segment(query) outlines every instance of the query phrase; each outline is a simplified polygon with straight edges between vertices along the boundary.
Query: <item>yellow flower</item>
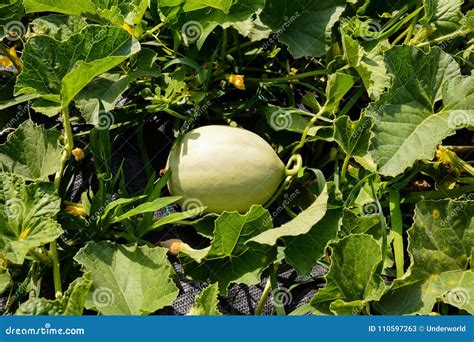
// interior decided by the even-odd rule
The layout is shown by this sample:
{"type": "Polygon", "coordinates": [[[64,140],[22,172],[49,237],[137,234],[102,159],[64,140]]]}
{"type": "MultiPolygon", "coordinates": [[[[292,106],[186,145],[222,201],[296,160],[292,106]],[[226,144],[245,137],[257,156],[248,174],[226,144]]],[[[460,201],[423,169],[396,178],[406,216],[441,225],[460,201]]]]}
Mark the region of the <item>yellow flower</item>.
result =
{"type": "Polygon", "coordinates": [[[65,211],[74,216],[84,217],[88,215],[87,214],[86,212],[82,207],[69,205],[70,206],[66,206],[65,211]]]}
{"type": "MultiPolygon", "coordinates": [[[[5,55],[0,55],[0,69],[6,70],[9,71],[17,71],[15,67],[9,57],[5,55]]],[[[16,51],[14,47],[11,48],[7,50],[10,57],[14,59],[17,65],[22,66],[22,62],[21,61],[18,57],[16,51]]]]}
{"type": "Polygon", "coordinates": [[[31,227],[29,227],[26,229],[20,234],[19,239],[20,240],[22,240],[26,238],[29,234],[31,230],[31,227]]]}
{"type": "Polygon", "coordinates": [[[183,241],[182,241],[178,239],[169,239],[171,240],[161,241],[159,243],[160,246],[168,249],[168,253],[175,256],[178,255],[184,244],[183,241]]]}
{"type": "Polygon", "coordinates": [[[122,26],[122,28],[132,35],[132,36],[134,35],[134,31],[133,27],[126,23],[125,22],[122,26]]]}
{"type": "Polygon", "coordinates": [[[73,152],[71,152],[74,157],[76,161],[80,161],[83,160],[84,156],[84,151],[80,148],[76,148],[71,151],[73,152]]]}
{"type": "Polygon", "coordinates": [[[230,74],[227,79],[229,83],[230,83],[240,90],[245,90],[244,75],[238,75],[230,74]]]}
{"type": "Polygon", "coordinates": [[[298,71],[298,69],[293,67],[290,69],[290,73],[293,75],[296,75],[298,71]]]}

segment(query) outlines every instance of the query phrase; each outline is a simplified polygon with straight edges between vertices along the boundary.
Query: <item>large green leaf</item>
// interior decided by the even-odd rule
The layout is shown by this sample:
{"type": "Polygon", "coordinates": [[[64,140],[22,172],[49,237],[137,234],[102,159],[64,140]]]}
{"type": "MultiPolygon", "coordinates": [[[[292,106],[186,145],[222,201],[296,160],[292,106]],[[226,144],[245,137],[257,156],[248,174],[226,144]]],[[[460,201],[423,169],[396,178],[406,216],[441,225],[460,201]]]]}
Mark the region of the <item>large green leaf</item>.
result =
{"type": "Polygon", "coordinates": [[[207,286],[196,298],[194,305],[190,309],[188,315],[209,316],[213,316],[222,315],[218,309],[218,295],[219,291],[217,283],[207,286]]]}
{"type": "Polygon", "coordinates": [[[147,1],[143,0],[113,0],[109,1],[93,0],[77,0],[73,1],[65,0],[23,0],[27,13],[48,12],[53,12],[84,17],[95,22],[104,23],[110,22],[114,25],[119,26],[126,22],[130,24],[138,24],[146,9],[147,1]]]}
{"type": "Polygon", "coordinates": [[[278,240],[282,238],[307,234],[315,224],[323,218],[326,213],[328,202],[328,191],[326,187],[314,202],[313,204],[303,211],[290,221],[277,228],[267,230],[249,239],[248,242],[253,245],[257,244],[275,246],[278,240]]]}
{"type": "Polygon", "coordinates": [[[267,0],[261,15],[262,22],[271,28],[280,41],[286,44],[294,57],[298,58],[307,56],[318,57],[325,53],[331,39],[331,29],[338,20],[344,9],[346,4],[346,0],[323,0],[319,1],[307,0],[301,0],[297,1],[289,0],[267,0]]]}
{"type": "Polygon", "coordinates": [[[393,85],[389,92],[382,95],[379,100],[367,108],[367,114],[375,119],[376,123],[374,129],[375,134],[371,154],[378,167],[379,173],[386,176],[395,176],[403,172],[406,168],[411,167],[416,160],[433,158],[436,147],[444,138],[455,133],[455,129],[459,126],[466,126],[474,123],[474,108],[472,104],[474,100],[474,76],[461,77],[459,67],[453,58],[438,48],[434,48],[427,54],[411,46],[398,46],[387,51],[385,56],[387,67],[393,78],[393,85]],[[439,100],[443,100],[443,107],[437,111],[439,100]]]}
{"type": "Polygon", "coordinates": [[[122,98],[122,94],[127,90],[132,82],[141,77],[146,76],[152,76],[156,77],[161,76],[156,61],[156,53],[148,49],[143,49],[132,58],[136,62],[131,65],[133,69],[125,74],[119,73],[106,73],[98,77],[88,84],[75,98],[75,104],[79,109],[83,117],[87,123],[92,124],[96,126],[100,125],[100,113],[109,112],[113,110],[122,98]]]}
{"type": "Polygon", "coordinates": [[[152,248],[145,246],[141,247],[120,245],[109,242],[90,242],[76,254],[74,258],[82,267],[85,272],[90,272],[90,276],[93,281],[91,292],[86,304],[87,308],[92,309],[106,315],[142,315],[149,314],[165,306],[170,305],[177,296],[178,290],[171,278],[172,268],[166,256],[167,249],[159,247],[152,248]]]}
{"type": "Polygon", "coordinates": [[[61,158],[62,148],[59,142],[60,132],[53,129],[47,130],[42,126],[37,126],[28,119],[18,127],[16,131],[9,136],[9,138],[5,144],[0,145],[0,165],[4,171],[14,173],[22,176],[28,179],[43,179],[59,170],[61,163],[61,158]]]}
{"type": "Polygon", "coordinates": [[[47,36],[38,36],[31,38],[25,46],[23,59],[24,65],[22,73],[19,75],[16,86],[16,95],[25,94],[40,94],[46,99],[66,105],[95,77],[111,69],[122,62],[140,49],[140,44],[124,30],[119,28],[104,26],[90,25],[79,33],[64,41],[59,41],[47,36]],[[81,49],[76,48],[81,45],[81,49]]]}
{"type": "Polygon", "coordinates": [[[265,267],[271,263],[276,255],[276,248],[258,245],[254,247],[247,246],[245,242],[260,233],[271,229],[272,223],[269,212],[260,206],[252,206],[248,213],[244,215],[234,212],[223,212],[215,222],[214,238],[209,248],[200,253],[194,252],[190,253],[185,250],[180,255],[186,274],[196,280],[214,282],[218,282],[220,293],[224,295],[227,291],[227,287],[230,282],[239,282],[249,284],[259,283],[259,276],[265,267]]]}
{"type": "Polygon", "coordinates": [[[457,30],[460,26],[460,23],[463,16],[461,9],[461,5],[465,2],[462,0],[424,0],[423,3],[425,11],[424,12],[425,14],[421,21],[423,25],[429,27],[429,31],[433,25],[436,30],[431,36],[441,36],[457,30]]]}
{"type": "Polygon", "coordinates": [[[41,246],[54,240],[61,235],[62,230],[59,224],[52,218],[59,212],[60,206],[60,200],[56,193],[52,183],[32,183],[27,185],[24,179],[12,174],[2,173],[0,180],[0,257],[5,258],[10,262],[16,264],[22,264],[27,253],[33,248],[41,246]]]}
{"type": "Polygon", "coordinates": [[[361,234],[348,236],[331,245],[331,265],[328,273],[325,277],[326,281],[325,287],[318,291],[311,301],[311,305],[321,312],[346,315],[349,314],[358,314],[368,302],[379,299],[385,290],[385,285],[381,277],[375,273],[377,267],[382,259],[380,244],[374,239],[368,235],[361,234]]]}
{"type": "Polygon", "coordinates": [[[474,313],[474,306],[470,298],[474,298],[474,274],[469,266],[469,261],[474,249],[474,201],[459,202],[451,200],[442,200],[440,201],[424,201],[417,204],[415,214],[413,226],[408,230],[409,251],[411,258],[411,264],[408,271],[402,279],[395,281],[391,289],[376,306],[379,311],[385,314],[397,315],[402,314],[429,314],[437,301],[442,301],[474,313]]]}
{"type": "Polygon", "coordinates": [[[62,297],[54,300],[49,300],[45,298],[37,297],[29,299],[19,307],[15,314],[20,315],[70,315],[77,316],[82,315],[83,310],[93,282],[87,276],[83,276],[73,281],[62,297]]]}

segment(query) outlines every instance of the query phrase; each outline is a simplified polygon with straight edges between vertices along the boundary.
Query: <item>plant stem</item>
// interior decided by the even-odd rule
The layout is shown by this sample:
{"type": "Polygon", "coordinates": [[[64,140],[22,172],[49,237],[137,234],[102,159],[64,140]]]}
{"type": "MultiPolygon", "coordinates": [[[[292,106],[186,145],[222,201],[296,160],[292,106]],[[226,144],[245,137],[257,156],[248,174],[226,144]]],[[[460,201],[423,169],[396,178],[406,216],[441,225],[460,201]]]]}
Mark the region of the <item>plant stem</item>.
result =
{"type": "Polygon", "coordinates": [[[456,38],[460,36],[466,35],[472,32],[472,30],[470,29],[464,29],[466,30],[457,31],[434,39],[426,42],[421,43],[415,46],[418,47],[418,48],[431,45],[440,43],[444,41],[456,38]]]}
{"type": "Polygon", "coordinates": [[[279,287],[276,275],[276,271],[279,267],[279,263],[274,263],[276,264],[271,264],[269,269],[270,273],[270,277],[269,275],[272,290],[273,294],[274,305],[277,313],[277,315],[282,316],[286,315],[286,314],[283,303],[280,302],[279,298],[280,297],[275,295],[279,293],[279,287]]]}
{"type": "Polygon", "coordinates": [[[289,81],[302,79],[316,76],[321,75],[326,75],[328,74],[328,70],[324,69],[319,69],[321,70],[317,70],[309,72],[294,75],[290,75],[285,77],[269,78],[264,79],[260,78],[246,78],[247,81],[252,81],[270,84],[277,83],[284,83],[289,81]]]}
{"type": "Polygon", "coordinates": [[[261,296],[257,306],[255,310],[255,315],[258,316],[262,314],[263,310],[268,298],[271,288],[271,282],[270,277],[269,277],[264,288],[261,296]]]}
{"type": "Polygon", "coordinates": [[[304,130],[301,138],[299,143],[293,148],[292,153],[293,154],[294,154],[300,150],[304,145],[306,141],[306,138],[311,128],[322,114],[324,110],[324,108],[323,108],[309,121],[304,130]]]}
{"type": "Polygon", "coordinates": [[[453,198],[468,194],[474,192],[474,188],[473,184],[468,186],[462,187],[457,189],[441,190],[428,191],[422,192],[416,192],[410,193],[404,196],[400,201],[401,204],[410,204],[419,202],[423,200],[435,200],[449,198],[453,198]]]}
{"type": "Polygon", "coordinates": [[[62,295],[61,277],[60,272],[60,268],[57,251],[57,244],[56,240],[50,243],[50,254],[52,258],[53,266],[53,278],[56,298],[62,295]]]}
{"type": "MultiPolygon", "coordinates": [[[[407,32],[404,43],[408,45],[411,40],[413,35],[413,32],[418,21],[419,15],[422,12],[420,11],[414,16],[407,30],[407,32]]],[[[420,3],[420,1],[417,2],[420,3]]]]}
{"type": "Polygon", "coordinates": [[[389,191],[389,204],[391,221],[391,225],[393,236],[393,246],[395,258],[396,270],[397,274],[397,278],[401,278],[404,273],[404,255],[403,232],[402,215],[400,207],[400,195],[398,191],[389,191]]]}
{"type": "Polygon", "coordinates": [[[342,167],[341,172],[341,183],[344,183],[346,179],[346,173],[351,156],[350,154],[346,154],[342,167]]]}

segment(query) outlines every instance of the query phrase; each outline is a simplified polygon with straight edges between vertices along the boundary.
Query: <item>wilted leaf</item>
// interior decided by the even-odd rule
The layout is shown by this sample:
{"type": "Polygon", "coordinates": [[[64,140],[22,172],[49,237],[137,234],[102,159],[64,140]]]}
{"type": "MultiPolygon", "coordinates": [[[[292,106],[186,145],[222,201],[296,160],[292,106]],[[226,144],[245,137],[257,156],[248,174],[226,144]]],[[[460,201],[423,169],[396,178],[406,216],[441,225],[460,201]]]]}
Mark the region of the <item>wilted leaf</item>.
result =
{"type": "Polygon", "coordinates": [[[402,279],[395,281],[391,289],[376,306],[378,310],[385,314],[397,315],[404,314],[427,314],[431,312],[436,301],[440,300],[468,311],[474,314],[474,306],[470,299],[474,294],[474,275],[469,266],[469,262],[474,246],[474,201],[458,202],[450,200],[442,200],[440,201],[424,201],[417,204],[413,226],[408,231],[409,246],[408,248],[411,258],[410,268],[402,279]]]}

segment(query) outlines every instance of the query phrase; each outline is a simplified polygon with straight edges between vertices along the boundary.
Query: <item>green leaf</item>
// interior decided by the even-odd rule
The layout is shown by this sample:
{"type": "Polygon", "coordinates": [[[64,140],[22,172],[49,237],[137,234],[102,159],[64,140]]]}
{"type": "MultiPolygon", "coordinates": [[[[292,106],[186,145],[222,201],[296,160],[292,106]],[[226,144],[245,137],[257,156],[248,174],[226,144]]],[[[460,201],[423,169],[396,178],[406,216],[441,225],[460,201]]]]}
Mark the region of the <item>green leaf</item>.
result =
{"type": "Polygon", "coordinates": [[[359,75],[369,96],[374,100],[378,100],[380,96],[391,85],[391,79],[387,72],[384,62],[382,46],[379,44],[367,52],[356,40],[349,36],[345,29],[341,29],[342,39],[342,43],[344,51],[344,57],[347,61],[349,66],[353,68],[359,75]]]}
{"type": "Polygon", "coordinates": [[[223,212],[215,222],[214,237],[210,247],[206,251],[203,258],[201,253],[188,253],[185,249],[179,256],[187,275],[196,280],[211,282],[218,282],[220,294],[226,294],[227,287],[230,282],[239,282],[249,284],[259,283],[259,277],[264,268],[272,262],[276,256],[276,249],[268,246],[257,246],[253,247],[247,246],[245,242],[261,232],[271,229],[272,225],[270,214],[260,206],[252,206],[247,214],[243,215],[236,212],[223,212]]]}
{"type": "Polygon", "coordinates": [[[312,227],[308,233],[294,237],[288,237],[282,239],[285,246],[284,252],[286,261],[293,266],[299,275],[304,276],[309,276],[316,263],[324,254],[328,242],[336,238],[341,224],[343,214],[342,207],[342,202],[337,193],[333,182],[328,182],[327,185],[329,198],[328,199],[328,209],[321,220],[320,220],[312,227]]]}
{"type": "MultiPolygon", "coordinates": [[[[196,43],[200,49],[209,35],[219,26],[225,29],[231,27],[235,28],[243,36],[249,37],[266,38],[270,32],[266,32],[266,26],[261,33],[262,28],[258,26],[260,22],[257,13],[264,7],[265,0],[234,0],[232,6],[226,11],[210,7],[206,7],[195,11],[178,13],[176,20],[177,22],[176,28],[181,32],[184,40],[188,43],[196,43]]],[[[160,1],[160,9],[164,10],[165,14],[169,19],[172,14],[181,9],[181,2],[167,1],[171,7],[166,8],[162,8],[162,3],[160,1]]],[[[227,8],[214,1],[208,1],[216,7],[227,8]]]]}
{"type": "Polygon", "coordinates": [[[35,35],[46,35],[60,41],[63,40],[67,40],[71,36],[78,33],[88,25],[84,18],[73,16],[54,14],[43,16],[32,21],[30,25],[35,35]]]}
{"type": "Polygon", "coordinates": [[[395,176],[403,172],[406,168],[411,167],[416,160],[433,158],[436,147],[444,138],[455,133],[456,127],[470,125],[474,119],[474,110],[472,106],[474,99],[474,85],[473,76],[461,77],[459,67],[453,58],[438,48],[434,48],[427,54],[411,46],[397,46],[386,52],[386,62],[388,70],[393,76],[393,85],[389,92],[383,94],[377,102],[368,107],[367,114],[375,119],[374,136],[371,154],[378,167],[379,173],[386,176],[395,176]],[[443,100],[443,106],[439,111],[435,105],[439,100],[443,100]]]}
{"type": "Polygon", "coordinates": [[[162,0],[159,5],[162,7],[167,7],[182,6],[182,10],[185,12],[195,11],[201,9],[207,9],[211,8],[219,10],[225,13],[228,13],[230,8],[233,4],[234,0],[162,0]]]}
{"type": "Polygon", "coordinates": [[[0,294],[1,294],[10,286],[11,282],[11,278],[9,273],[8,270],[0,268],[0,294]]]}
{"type": "Polygon", "coordinates": [[[73,257],[82,267],[83,271],[90,272],[90,276],[93,281],[91,292],[86,304],[86,308],[95,310],[104,315],[142,315],[149,314],[165,306],[170,305],[177,296],[178,291],[171,278],[172,268],[166,257],[167,249],[159,247],[151,248],[145,246],[141,247],[120,245],[109,242],[90,242],[73,257]]]}
{"type": "Polygon", "coordinates": [[[16,33],[19,33],[20,36],[26,32],[25,28],[20,25],[19,22],[23,13],[23,8],[21,0],[4,0],[0,5],[0,32],[3,38],[5,29],[5,25],[9,23],[18,22],[18,23],[8,25],[8,29],[12,30],[16,33]]]}
{"type": "Polygon", "coordinates": [[[66,0],[23,0],[27,13],[52,12],[83,17],[95,22],[101,23],[105,23],[109,22],[116,26],[120,26],[125,22],[132,24],[139,24],[144,13],[143,9],[147,3],[145,0],[113,0],[109,1],[93,0],[77,0],[73,2],[66,0]]]}
{"type": "Polygon", "coordinates": [[[328,80],[326,88],[326,101],[324,105],[324,111],[335,115],[339,109],[339,105],[341,101],[346,94],[351,89],[355,82],[355,78],[351,75],[343,71],[339,71],[335,73],[328,76],[328,80]]]}
{"type": "Polygon", "coordinates": [[[295,58],[308,57],[318,57],[324,54],[328,48],[331,37],[331,29],[338,20],[344,9],[346,4],[346,0],[323,0],[319,1],[307,0],[294,1],[290,0],[267,0],[264,9],[261,14],[261,18],[263,23],[271,28],[280,41],[287,45],[290,51],[295,58]]]}
{"type": "Polygon", "coordinates": [[[14,264],[22,264],[28,251],[34,248],[41,246],[54,240],[62,234],[62,230],[60,226],[53,218],[60,210],[60,200],[56,193],[52,183],[32,183],[27,185],[24,179],[12,174],[3,173],[0,179],[0,257],[5,258],[10,262],[14,264]]]}
{"type": "Polygon", "coordinates": [[[28,119],[18,127],[10,136],[5,144],[0,145],[0,164],[3,171],[17,174],[31,180],[38,179],[44,179],[48,176],[57,172],[61,165],[61,158],[62,148],[59,142],[60,133],[54,129],[47,130],[42,126],[38,126],[28,119]]]}
{"type": "Polygon", "coordinates": [[[215,316],[222,315],[218,309],[218,295],[219,291],[217,283],[207,286],[196,298],[194,305],[190,309],[188,315],[207,316],[215,316]]]}
{"type": "Polygon", "coordinates": [[[24,64],[22,72],[18,78],[16,86],[16,95],[25,94],[40,94],[46,99],[60,103],[65,106],[95,77],[111,69],[125,60],[140,49],[140,44],[123,29],[105,26],[90,25],[79,33],[64,41],[59,41],[47,36],[37,36],[30,39],[25,46],[23,62],[24,64]],[[81,45],[81,49],[75,48],[81,45]]]}
{"type": "Polygon", "coordinates": [[[421,19],[421,23],[426,27],[434,26],[436,30],[431,36],[441,36],[455,31],[460,27],[460,23],[463,16],[462,14],[461,7],[464,1],[462,0],[424,0],[423,3],[425,16],[421,19]]]}
{"type": "Polygon", "coordinates": [[[392,287],[376,306],[380,312],[393,315],[408,314],[418,314],[422,315],[430,313],[437,301],[442,301],[474,314],[474,305],[469,299],[474,297],[474,275],[469,266],[469,262],[474,246],[474,201],[459,202],[451,200],[442,200],[440,201],[421,201],[416,206],[414,224],[408,231],[409,252],[411,259],[410,267],[404,277],[395,281],[392,287]]]}
{"type": "Polygon", "coordinates": [[[311,301],[311,305],[317,309],[327,314],[357,314],[364,308],[365,304],[373,300],[379,300],[385,289],[385,285],[381,277],[375,273],[377,266],[382,261],[381,248],[378,242],[370,236],[362,234],[360,235],[351,235],[331,245],[331,265],[329,271],[325,277],[326,281],[325,287],[318,291],[311,301]]]}
{"type": "Polygon", "coordinates": [[[335,124],[334,139],[348,156],[364,156],[368,151],[371,139],[371,129],[373,125],[373,122],[371,118],[363,117],[353,123],[348,116],[344,115],[336,119],[335,124]]]}
{"type": "Polygon", "coordinates": [[[50,300],[43,298],[31,298],[19,307],[15,314],[20,315],[70,315],[77,316],[82,315],[83,310],[93,282],[85,275],[73,281],[62,297],[55,300],[50,300]]]}
{"type": "Polygon", "coordinates": [[[153,230],[168,224],[171,224],[179,221],[198,216],[200,214],[205,210],[205,207],[199,207],[201,208],[196,208],[188,210],[184,212],[173,213],[166,216],[154,222],[150,229],[151,230],[153,230]]]}
{"type": "Polygon", "coordinates": [[[278,240],[284,237],[296,236],[300,235],[307,234],[315,224],[323,218],[326,213],[328,201],[328,192],[327,185],[323,191],[312,205],[303,211],[290,221],[277,228],[264,231],[248,240],[248,243],[274,246],[278,240]]]}
{"type": "Polygon", "coordinates": [[[122,99],[122,94],[129,88],[131,83],[137,79],[144,76],[152,76],[157,77],[161,74],[156,66],[156,53],[148,49],[143,49],[132,58],[137,61],[133,66],[133,70],[126,74],[108,73],[101,75],[88,84],[75,98],[75,104],[79,109],[86,122],[96,126],[100,125],[99,115],[105,112],[109,112],[116,108],[117,103],[122,99]]]}
{"type": "Polygon", "coordinates": [[[154,212],[171,204],[177,201],[182,197],[179,196],[175,196],[173,197],[169,197],[159,198],[151,202],[146,202],[113,219],[112,222],[119,222],[130,218],[134,216],[150,212],[154,212]]]}

